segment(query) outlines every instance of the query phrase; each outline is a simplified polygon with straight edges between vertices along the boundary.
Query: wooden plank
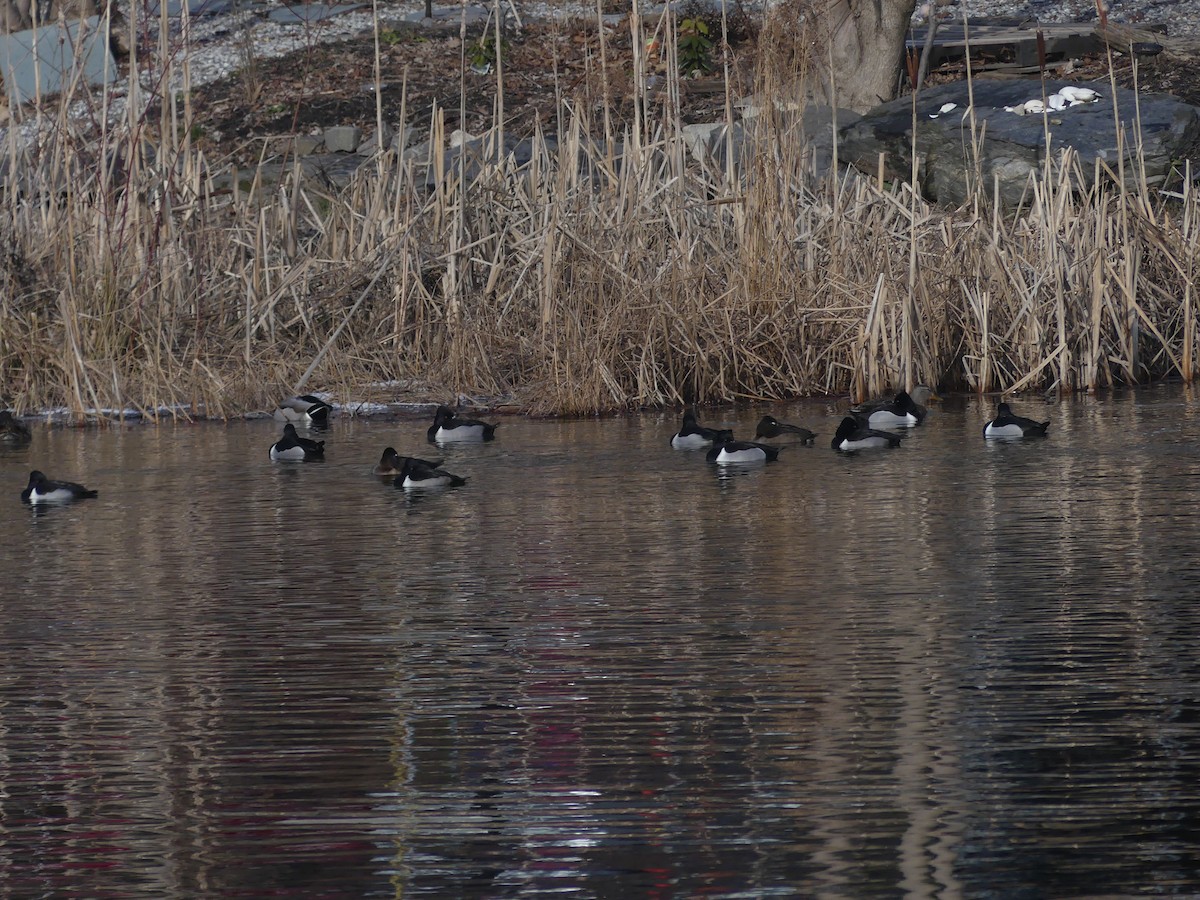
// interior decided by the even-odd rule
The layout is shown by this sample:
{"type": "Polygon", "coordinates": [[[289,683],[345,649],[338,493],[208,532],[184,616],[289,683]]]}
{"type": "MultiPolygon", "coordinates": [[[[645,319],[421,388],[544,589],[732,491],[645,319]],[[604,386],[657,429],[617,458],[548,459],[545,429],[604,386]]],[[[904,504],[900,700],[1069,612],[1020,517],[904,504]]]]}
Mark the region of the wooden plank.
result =
{"type": "MultiPolygon", "coordinates": [[[[1020,66],[1038,65],[1037,36],[1039,28],[1036,24],[968,24],[967,28],[960,24],[948,24],[937,29],[931,49],[931,65],[937,65],[945,61],[965,57],[969,48],[972,55],[995,56],[1008,54],[1011,62],[1020,66]]],[[[1047,63],[1098,51],[1102,46],[1090,23],[1055,23],[1039,26],[1043,36],[1047,63]]],[[[928,28],[914,29],[906,45],[911,51],[920,52],[924,46],[928,28]]]]}
{"type": "Polygon", "coordinates": [[[1094,25],[1094,33],[1099,41],[1110,43],[1114,51],[1127,53],[1132,44],[1141,42],[1156,43],[1163,47],[1163,55],[1168,58],[1191,62],[1200,56],[1200,40],[1170,36],[1157,30],[1152,26],[1133,27],[1110,22],[1104,30],[1098,24],[1094,25]]]}

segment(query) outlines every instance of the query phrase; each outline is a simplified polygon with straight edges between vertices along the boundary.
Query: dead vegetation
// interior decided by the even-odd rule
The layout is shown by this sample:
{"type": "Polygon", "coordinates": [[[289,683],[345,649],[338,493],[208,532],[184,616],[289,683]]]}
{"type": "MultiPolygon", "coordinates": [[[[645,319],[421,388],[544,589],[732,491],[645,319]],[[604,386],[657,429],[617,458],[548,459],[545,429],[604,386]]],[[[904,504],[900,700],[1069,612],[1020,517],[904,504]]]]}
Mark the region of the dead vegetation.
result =
{"type": "MultiPolygon", "coordinates": [[[[420,380],[441,392],[506,397],[531,410],[566,414],[694,401],[876,391],[917,381],[979,391],[1026,388],[1090,389],[1196,372],[1197,196],[1190,187],[1167,197],[1133,176],[1124,185],[1104,176],[1087,189],[1076,159],[1052,160],[1018,212],[994,209],[988,184],[959,211],[933,207],[902,185],[865,178],[817,179],[798,115],[769,104],[750,130],[745,165],[695,164],[680,138],[682,83],[674,70],[652,85],[652,61],[637,53],[628,119],[616,114],[616,94],[557,93],[556,147],[537,141],[530,164],[518,172],[509,159],[473,172],[434,152],[435,189],[427,189],[424,171],[384,154],[343,192],[322,191],[297,178],[271,188],[240,172],[241,190],[224,189],[216,177],[224,167],[194,143],[197,121],[185,95],[157,105],[155,120],[135,115],[97,141],[60,103],[40,113],[40,143],[8,146],[0,261],[0,365],[7,403],[18,408],[179,407],[221,416],[273,404],[282,392],[325,389],[347,398],[378,382],[420,380]]],[[[778,44],[756,80],[763,96],[792,96],[804,74],[803,37],[763,37],[778,44]]],[[[450,115],[438,105],[429,114],[431,145],[444,149],[450,115]]],[[[594,64],[604,66],[607,47],[599,43],[594,64]]],[[[732,91],[720,103],[732,120],[732,91]]],[[[639,29],[629,45],[646,46],[639,29]]]]}

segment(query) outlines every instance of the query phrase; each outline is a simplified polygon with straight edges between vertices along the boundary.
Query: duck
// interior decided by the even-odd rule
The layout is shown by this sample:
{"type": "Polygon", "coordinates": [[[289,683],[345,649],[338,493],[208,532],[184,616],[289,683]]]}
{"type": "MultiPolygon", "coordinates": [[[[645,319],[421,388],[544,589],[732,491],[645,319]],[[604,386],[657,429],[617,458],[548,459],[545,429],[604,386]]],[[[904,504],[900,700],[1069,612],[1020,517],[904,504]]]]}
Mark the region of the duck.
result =
{"type": "Polygon", "coordinates": [[[681,427],[671,438],[670,443],[673,448],[693,450],[710,448],[715,446],[718,441],[725,441],[734,439],[732,430],[707,428],[699,425],[694,410],[689,407],[684,412],[681,427]]]}
{"type": "Polygon", "coordinates": [[[499,423],[493,424],[471,419],[460,418],[454,411],[445,406],[440,406],[436,409],[434,421],[426,433],[430,443],[457,442],[484,442],[493,440],[499,423]]]}
{"type": "Polygon", "coordinates": [[[393,483],[396,488],[409,489],[417,489],[441,487],[458,487],[466,484],[466,479],[435,466],[431,466],[422,460],[410,457],[405,459],[400,473],[393,483]]]}
{"type": "Polygon", "coordinates": [[[324,460],[324,441],[316,441],[300,437],[297,433],[294,425],[289,423],[284,426],[283,437],[271,446],[270,455],[271,460],[301,461],[324,460]]]}
{"type": "Polygon", "coordinates": [[[30,504],[45,503],[59,503],[97,497],[98,491],[87,488],[77,483],[64,481],[52,481],[42,471],[35,470],[30,473],[28,486],[21,494],[21,500],[30,504]]]}
{"type": "Polygon", "coordinates": [[[922,424],[929,410],[914,401],[913,397],[906,391],[900,391],[892,401],[882,403],[866,412],[852,411],[856,417],[865,422],[869,427],[878,428],[910,427],[922,424]]]}
{"type": "Polygon", "coordinates": [[[327,426],[332,409],[330,404],[313,395],[309,394],[290,398],[282,402],[275,412],[274,416],[277,420],[321,427],[327,426]]]}
{"type": "Polygon", "coordinates": [[[8,410],[0,410],[0,442],[13,445],[23,445],[31,441],[31,434],[28,428],[22,423],[8,410]]]}
{"type": "Polygon", "coordinates": [[[1051,421],[1039,422],[1032,419],[1014,415],[1008,403],[1002,402],[998,404],[996,417],[986,423],[983,429],[983,435],[985,439],[1016,439],[1028,437],[1045,437],[1051,421]]]}
{"type": "Polygon", "coordinates": [[[900,446],[902,436],[895,433],[873,429],[861,419],[847,415],[840,424],[831,442],[832,449],[839,451],[850,452],[866,449],[892,448],[900,446]]]}
{"type": "Polygon", "coordinates": [[[442,465],[443,460],[427,460],[414,457],[407,457],[399,455],[393,447],[386,447],[379,462],[372,470],[372,474],[379,476],[389,476],[394,477],[400,475],[406,461],[410,459],[434,470],[442,465]]]}
{"type": "Polygon", "coordinates": [[[720,464],[741,464],[767,462],[771,462],[776,460],[782,448],[765,444],[749,441],[738,441],[730,438],[714,441],[713,445],[706,455],[707,461],[720,464]]]}
{"type": "Polygon", "coordinates": [[[928,413],[927,408],[917,403],[907,391],[900,391],[890,403],[885,403],[867,414],[866,419],[868,426],[875,428],[902,427],[911,427],[922,424],[928,413]]]}
{"type": "MultiPolygon", "coordinates": [[[[850,412],[856,414],[868,414],[895,402],[895,397],[876,397],[851,406],[850,412]]],[[[940,398],[932,388],[924,384],[918,384],[908,393],[915,404],[921,407],[927,407],[931,401],[939,400],[940,398]]]]}
{"type": "Polygon", "coordinates": [[[764,438],[776,438],[790,434],[797,435],[800,443],[812,445],[817,434],[803,427],[778,421],[772,416],[766,415],[759,422],[756,429],[755,439],[764,438]]]}

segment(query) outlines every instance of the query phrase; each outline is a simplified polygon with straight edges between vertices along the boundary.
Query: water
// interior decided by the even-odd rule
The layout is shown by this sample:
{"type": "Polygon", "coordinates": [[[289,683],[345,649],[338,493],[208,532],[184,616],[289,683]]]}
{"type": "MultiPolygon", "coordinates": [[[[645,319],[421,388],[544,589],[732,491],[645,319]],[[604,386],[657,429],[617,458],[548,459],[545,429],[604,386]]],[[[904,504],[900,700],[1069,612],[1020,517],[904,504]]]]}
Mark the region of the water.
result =
{"type": "Polygon", "coordinates": [[[1200,893],[1200,511],[1199,400],[1177,387],[1049,404],[1020,397],[1017,411],[1054,420],[1047,441],[986,446],[978,433],[991,404],[948,400],[895,451],[839,457],[827,445],[838,418],[826,403],[702,411],[700,420],[748,435],[764,410],[822,432],[816,448],[790,446],[774,465],[727,474],[667,445],[677,414],[566,422],[505,418],[496,443],[445,448],[446,467],[471,479],[465,488],[408,497],[368,474],[384,446],[428,457],[423,422],[337,421],[324,464],[270,463],[266,451],[279,429],[270,421],[94,430],[36,429],[33,448],[0,453],[0,610],[0,891],[9,896],[117,896],[1038,897],[1200,893]],[[99,499],[61,508],[29,509],[16,500],[32,467],[100,489],[99,499]]]}

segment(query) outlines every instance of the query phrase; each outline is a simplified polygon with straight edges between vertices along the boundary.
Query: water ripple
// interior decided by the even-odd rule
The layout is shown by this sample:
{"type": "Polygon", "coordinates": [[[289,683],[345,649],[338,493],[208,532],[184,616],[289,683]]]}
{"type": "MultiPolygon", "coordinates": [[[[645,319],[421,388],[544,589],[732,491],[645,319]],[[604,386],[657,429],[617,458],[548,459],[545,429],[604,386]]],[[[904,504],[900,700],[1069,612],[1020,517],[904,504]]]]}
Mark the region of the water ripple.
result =
{"type": "MultiPolygon", "coordinates": [[[[466,488],[412,496],[368,475],[383,446],[425,453],[422,423],[337,422],[322,466],[271,464],[272,424],[38,432],[33,449],[43,469],[99,487],[97,501],[42,511],[13,505],[0,523],[6,584],[0,664],[0,820],[7,859],[0,881],[6,893],[105,896],[959,896],[1012,898],[1200,891],[1192,863],[1200,809],[1197,683],[1198,465],[1192,453],[1196,401],[1179,389],[1050,405],[1051,439],[990,447],[978,438],[987,405],[949,401],[896,452],[849,456],[793,445],[772,465],[726,473],[666,446],[673,416],[566,422],[512,419],[494,444],[446,448],[447,467],[470,478],[466,488]]],[[[713,411],[711,423],[749,432],[762,408],[713,411]]],[[[30,462],[0,457],[4,489],[15,499],[30,462]]],[[[815,426],[836,414],[820,403],[773,412],[815,426]]]]}

